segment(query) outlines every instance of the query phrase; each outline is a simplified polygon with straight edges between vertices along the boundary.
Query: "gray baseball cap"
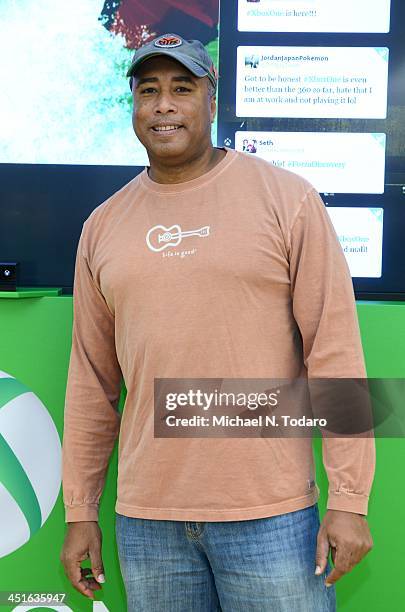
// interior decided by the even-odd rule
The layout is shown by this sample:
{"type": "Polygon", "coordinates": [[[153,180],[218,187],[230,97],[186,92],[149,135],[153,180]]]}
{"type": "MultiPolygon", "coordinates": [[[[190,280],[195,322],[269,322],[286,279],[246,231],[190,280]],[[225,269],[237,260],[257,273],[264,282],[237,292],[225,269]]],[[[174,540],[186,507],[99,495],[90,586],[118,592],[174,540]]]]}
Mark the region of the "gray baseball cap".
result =
{"type": "Polygon", "coordinates": [[[214,64],[203,44],[198,40],[186,40],[177,34],[169,33],[160,36],[147,43],[135,51],[131,65],[126,76],[130,78],[130,85],[131,91],[133,78],[141,64],[146,60],[154,56],[161,55],[166,55],[176,60],[188,69],[191,73],[200,78],[207,75],[216,90],[218,75],[214,64]]]}

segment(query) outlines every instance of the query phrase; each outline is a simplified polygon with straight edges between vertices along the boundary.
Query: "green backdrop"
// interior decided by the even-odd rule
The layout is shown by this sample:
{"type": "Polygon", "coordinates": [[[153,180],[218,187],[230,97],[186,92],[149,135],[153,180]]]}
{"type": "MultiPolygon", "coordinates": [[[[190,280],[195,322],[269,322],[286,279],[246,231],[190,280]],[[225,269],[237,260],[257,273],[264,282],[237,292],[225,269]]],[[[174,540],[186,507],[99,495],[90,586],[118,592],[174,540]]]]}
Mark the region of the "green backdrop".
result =
{"type": "MultiPolygon", "coordinates": [[[[338,609],[343,612],[394,612],[405,609],[403,561],[405,491],[402,486],[405,461],[405,444],[403,439],[377,439],[377,470],[370,502],[368,518],[374,541],[374,547],[361,564],[337,583],[338,609]]],[[[40,398],[50,413],[61,436],[63,428],[63,409],[71,340],[72,318],[72,296],[56,296],[19,299],[0,298],[0,369],[20,380],[40,398]]],[[[65,531],[64,512],[61,493],[50,516],[42,528],[24,545],[16,551],[0,559],[0,591],[51,592],[67,593],[69,607],[75,612],[86,612],[90,610],[108,610],[112,612],[126,612],[125,595],[118,562],[114,531],[114,509],[116,492],[117,450],[116,446],[110,465],[101,507],[100,520],[103,536],[103,557],[106,573],[106,581],[101,594],[95,597],[104,604],[94,604],[70,587],[59,559],[65,531]]],[[[368,373],[368,377],[405,378],[405,303],[358,302],[357,306],[368,373]]],[[[326,506],[327,482],[321,459],[321,439],[314,439],[318,484],[321,490],[319,505],[322,516],[326,506]]],[[[120,407],[126,397],[123,390],[120,407]]],[[[14,606],[4,606],[4,610],[12,610],[14,606]]]]}

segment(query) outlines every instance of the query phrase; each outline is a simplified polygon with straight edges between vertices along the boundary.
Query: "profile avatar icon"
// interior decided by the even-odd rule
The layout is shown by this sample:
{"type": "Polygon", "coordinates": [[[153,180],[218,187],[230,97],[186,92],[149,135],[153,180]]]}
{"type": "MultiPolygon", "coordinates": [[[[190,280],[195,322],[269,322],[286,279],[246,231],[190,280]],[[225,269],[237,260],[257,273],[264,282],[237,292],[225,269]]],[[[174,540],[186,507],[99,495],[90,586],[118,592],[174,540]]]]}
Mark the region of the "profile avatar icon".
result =
{"type": "Polygon", "coordinates": [[[249,56],[245,56],[245,66],[249,66],[251,68],[257,68],[257,67],[259,64],[260,60],[259,56],[255,55],[247,55],[249,56]]]}
{"type": "Polygon", "coordinates": [[[250,153],[256,153],[257,151],[257,140],[255,139],[244,139],[243,142],[243,146],[242,150],[245,152],[250,153]]]}

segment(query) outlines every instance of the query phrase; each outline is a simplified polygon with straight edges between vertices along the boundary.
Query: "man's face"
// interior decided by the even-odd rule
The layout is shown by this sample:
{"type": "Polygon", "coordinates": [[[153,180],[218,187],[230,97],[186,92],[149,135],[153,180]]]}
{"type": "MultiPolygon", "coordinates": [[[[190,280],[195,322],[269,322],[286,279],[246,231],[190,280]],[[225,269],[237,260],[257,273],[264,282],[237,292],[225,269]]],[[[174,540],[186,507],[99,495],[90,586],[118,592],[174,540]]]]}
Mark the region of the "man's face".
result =
{"type": "Polygon", "coordinates": [[[156,160],[172,161],[177,164],[198,157],[207,147],[211,146],[211,124],[215,116],[216,107],[215,98],[208,95],[208,77],[198,78],[174,59],[162,56],[156,56],[147,60],[140,66],[133,83],[133,109],[132,122],[135,133],[147,150],[150,157],[156,160]]]}

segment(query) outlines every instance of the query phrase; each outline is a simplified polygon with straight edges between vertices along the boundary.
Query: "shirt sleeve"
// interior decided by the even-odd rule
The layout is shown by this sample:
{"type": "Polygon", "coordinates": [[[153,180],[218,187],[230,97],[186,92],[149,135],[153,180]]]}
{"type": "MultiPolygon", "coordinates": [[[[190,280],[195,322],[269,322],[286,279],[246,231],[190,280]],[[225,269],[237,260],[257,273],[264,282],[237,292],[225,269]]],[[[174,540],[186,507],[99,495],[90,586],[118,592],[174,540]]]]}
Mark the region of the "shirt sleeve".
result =
{"type": "MultiPolygon", "coordinates": [[[[302,336],[304,363],[308,373],[308,378],[367,378],[359,329],[352,281],[346,260],[330,218],[318,193],[313,188],[305,196],[293,222],[290,237],[290,274],[294,316],[302,336]]],[[[358,437],[323,437],[322,442],[323,461],[329,482],[327,508],[352,512],[366,515],[368,511],[368,502],[375,471],[375,440],[372,429],[358,437]]]]}
{"type": "Polygon", "coordinates": [[[73,322],[72,343],[65,400],[64,423],[64,432],[62,448],[62,474],[63,496],[67,522],[88,521],[97,521],[99,501],[104,486],[106,473],[110,456],[119,433],[120,415],[117,409],[121,390],[122,375],[115,348],[115,320],[94,280],[83,248],[86,225],[85,221],[79,242],[76,257],[73,294],[73,322]]]}

